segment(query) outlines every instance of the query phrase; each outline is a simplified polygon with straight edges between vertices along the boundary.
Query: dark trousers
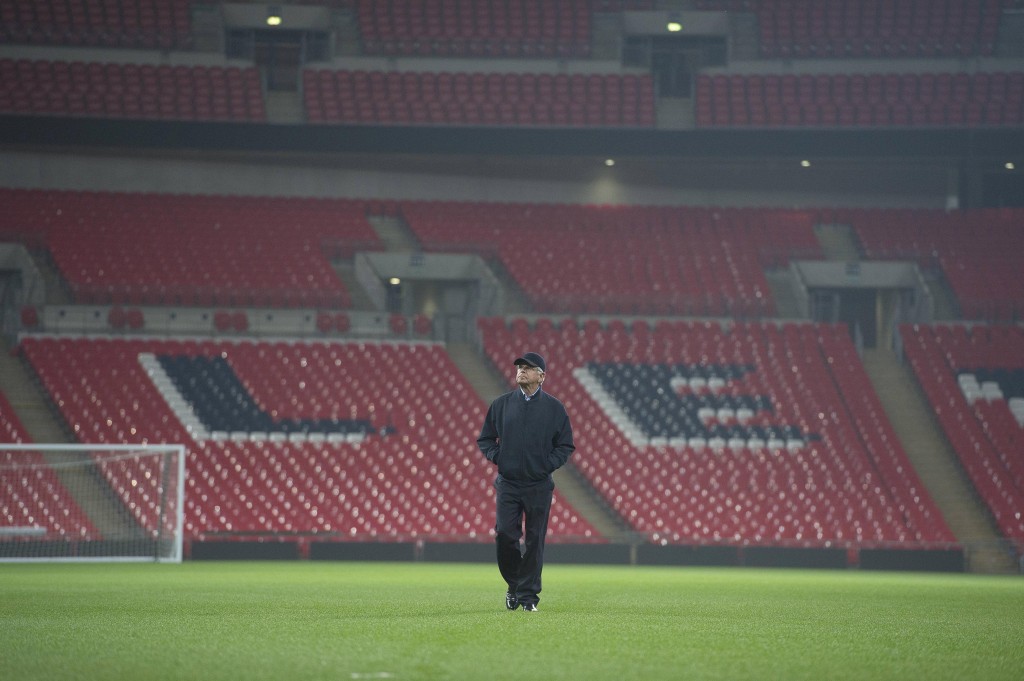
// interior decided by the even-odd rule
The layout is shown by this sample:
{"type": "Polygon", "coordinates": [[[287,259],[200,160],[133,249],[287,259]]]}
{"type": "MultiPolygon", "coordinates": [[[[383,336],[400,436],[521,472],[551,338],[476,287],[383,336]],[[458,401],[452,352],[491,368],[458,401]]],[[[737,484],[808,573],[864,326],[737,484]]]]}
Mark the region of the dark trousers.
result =
{"type": "Polygon", "coordinates": [[[510,591],[523,604],[539,603],[544,547],[554,486],[551,480],[525,487],[516,487],[500,479],[496,483],[496,543],[498,568],[510,591]],[[519,549],[525,523],[524,550],[519,549]]]}

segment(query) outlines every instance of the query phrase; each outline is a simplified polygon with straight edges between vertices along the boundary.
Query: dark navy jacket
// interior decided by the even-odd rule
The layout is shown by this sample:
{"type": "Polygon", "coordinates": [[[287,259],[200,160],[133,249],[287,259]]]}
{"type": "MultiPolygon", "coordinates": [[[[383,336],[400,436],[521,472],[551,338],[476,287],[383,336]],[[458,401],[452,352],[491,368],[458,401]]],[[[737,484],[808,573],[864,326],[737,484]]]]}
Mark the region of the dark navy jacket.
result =
{"type": "Polygon", "coordinates": [[[505,481],[519,487],[549,480],[552,472],[564,465],[575,448],[570,420],[562,402],[540,389],[529,401],[525,400],[522,391],[518,388],[496,398],[490,406],[477,441],[480,449],[487,459],[498,466],[498,481],[505,481]]]}

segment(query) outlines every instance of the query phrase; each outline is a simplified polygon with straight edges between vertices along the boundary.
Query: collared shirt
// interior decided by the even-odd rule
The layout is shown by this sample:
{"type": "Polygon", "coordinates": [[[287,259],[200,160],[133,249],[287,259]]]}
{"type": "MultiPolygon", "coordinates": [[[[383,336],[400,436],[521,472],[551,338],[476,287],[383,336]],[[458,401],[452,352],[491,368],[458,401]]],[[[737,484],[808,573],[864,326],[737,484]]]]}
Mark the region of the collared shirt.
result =
{"type": "Polygon", "coordinates": [[[541,386],[538,386],[536,390],[531,394],[527,394],[524,389],[520,388],[521,393],[522,393],[524,398],[527,402],[536,397],[541,389],[541,386]]]}

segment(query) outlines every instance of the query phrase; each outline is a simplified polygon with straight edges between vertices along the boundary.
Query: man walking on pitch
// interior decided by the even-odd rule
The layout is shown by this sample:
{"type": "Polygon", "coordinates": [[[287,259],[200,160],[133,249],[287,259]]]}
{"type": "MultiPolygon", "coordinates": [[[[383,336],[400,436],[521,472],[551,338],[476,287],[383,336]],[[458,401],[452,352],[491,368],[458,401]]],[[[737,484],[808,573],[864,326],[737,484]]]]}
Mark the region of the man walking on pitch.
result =
{"type": "Polygon", "coordinates": [[[536,612],[539,599],[544,547],[554,485],[551,474],[566,463],[575,448],[569,417],[562,403],[541,389],[546,376],[545,358],[534,352],[527,352],[514,360],[517,388],[496,398],[489,407],[478,440],[478,446],[489,461],[497,465],[498,473],[494,484],[496,489],[496,543],[498,568],[507,585],[506,607],[512,611],[521,605],[526,612],[536,612]],[[525,518],[525,551],[519,551],[525,518]]]}

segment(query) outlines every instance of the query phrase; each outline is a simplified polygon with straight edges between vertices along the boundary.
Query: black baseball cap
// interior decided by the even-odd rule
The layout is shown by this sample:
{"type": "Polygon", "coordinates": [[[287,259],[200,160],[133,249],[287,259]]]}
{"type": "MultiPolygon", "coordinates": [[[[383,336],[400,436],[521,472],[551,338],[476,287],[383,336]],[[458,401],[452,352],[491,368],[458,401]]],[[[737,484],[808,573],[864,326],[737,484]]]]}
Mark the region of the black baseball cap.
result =
{"type": "Polygon", "coordinates": [[[524,364],[533,367],[539,368],[542,372],[546,372],[546,366],[544,358],[536,352],[526,352],[514,360],[514,365],[524,364]]]}

